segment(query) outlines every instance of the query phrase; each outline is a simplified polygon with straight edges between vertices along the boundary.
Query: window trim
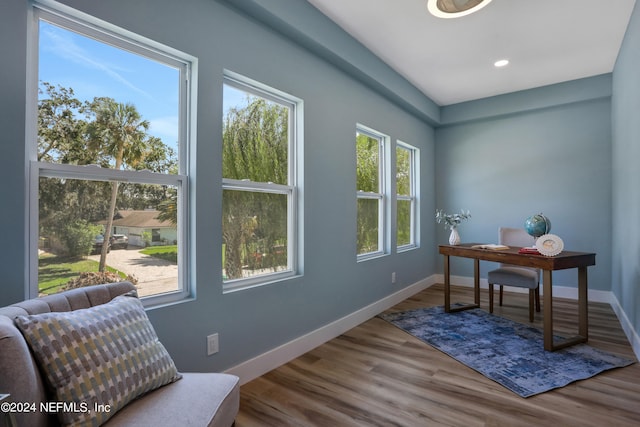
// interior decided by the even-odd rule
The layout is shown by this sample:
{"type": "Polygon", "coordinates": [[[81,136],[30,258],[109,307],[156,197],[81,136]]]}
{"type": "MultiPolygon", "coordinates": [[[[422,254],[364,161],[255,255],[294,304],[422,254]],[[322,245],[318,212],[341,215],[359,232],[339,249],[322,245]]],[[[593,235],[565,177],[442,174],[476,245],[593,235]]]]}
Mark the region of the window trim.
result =
{"type": "Polygon", "coordinates": [[[390,137],[382,133],[364,125],[358,123],[356,126],[356,136],[362,134],[374,139],[378,140],[379,154],[378,175],[378,192],[369,192],[361,191],[356,188],[356,201],[361,199],[378,200],[378,250],[355,255],[358,262],[383,256],[389,254],[390,231],[391,227],[389,226],[390,210],[389,196],[390,192],[390,179],[388,179],[390,152],[390,137]]]}
{"type": "Polygon", "coordinates": [[[299,174],[301,170],[303,137],[302,125],[303,121],[303,100],[284,92],[229,70],[224,70],[223,84],[289,108],[288,139],[288,184],[279,184],[268,182],[259,182],[226,178],[222,178],[222,190],[258,192],[273,194],[287,195],[287,270],[267,273],[245,278],[223,280],[223,293],[238,291],[269,284],[301,275],[300,262],[303,241],[302,237],[301,204],[301,178],[299,174]]]}
{"type": "Polygon", "coordinates": [[[195,291],[191,270],[194,264],[189,254],[194,252],[196,237],[190,226],[190,207],[193,203],[189,183],[189,173],[193,167],[189,158],[191,148],[195,142],[197,78],[197,58],[64,5],[48,0],[33,0],[29,9],[27,99],[27,115],[26,134],[28,143],[26,151],[29,185],[27,205],[29,219],[27,256],[29,260],[27,284],[24,295],[29,299],[38,295],[38,224],[39,220],[38,197],[39,178],[52,177],[101,181],[115,181],[128,183],[163,184],[174,186],[178,189],[177,234],[179,243],[178,266],[178,290],[170,292],[142,297],[142,302],[146,307],[183,301],[193,296],[195,291]],[[84,166],[41,162],[37,162],[38,114],[38,101],[39,26],[41,20],[67,30],[176,69],[179,74],[178,118],[179,122],[178,147],[178,175],[141,171],[108,169],[93,165],[84,166]]]}
{"type": "MultiPolygon", "coordinates": [[[[410,195],[405,195],[397,194],[397,186],[396,189],[396,201],[401,200],[411,202],[410,213],[410,243],[403,245],[397,245],[396,252],[402,252],[418,248],[419,246],[419,180],[420,166],[419,162],[420,156],[420,150],[416,147],[398,140],[396,142],[396,149],[404,149],[409,152],[410,174],[410,195]]],[[[396,236],[398,229],[398,221],[396,215],[396,236]]],[[[396,158],[396,174],[397,172],[397,156],[396,158]]]]}

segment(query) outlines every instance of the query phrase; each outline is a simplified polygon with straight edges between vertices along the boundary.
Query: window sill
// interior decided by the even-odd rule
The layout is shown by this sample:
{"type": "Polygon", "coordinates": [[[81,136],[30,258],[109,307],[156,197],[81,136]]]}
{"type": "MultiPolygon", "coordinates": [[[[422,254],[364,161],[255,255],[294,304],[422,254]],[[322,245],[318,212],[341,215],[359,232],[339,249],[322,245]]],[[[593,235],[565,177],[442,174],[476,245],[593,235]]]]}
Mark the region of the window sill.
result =
{"type": "Polygon", "coordinates": [[[227,294],[251,289],[283,282],[302,277],[304,275],[291,272],[286,272],[286,273],[260,277],[263,280],[242,279],[234,280],[236,281],[223,282],[223,294],[227,294]]]}
{"type": "Polygon", "coordinates": [[[360,255],[358,255],[357,259],[357,263],[380,258],[390,255],[388,253],[382,252],[374,252],[376,253],[371,253],[360,255]]]}

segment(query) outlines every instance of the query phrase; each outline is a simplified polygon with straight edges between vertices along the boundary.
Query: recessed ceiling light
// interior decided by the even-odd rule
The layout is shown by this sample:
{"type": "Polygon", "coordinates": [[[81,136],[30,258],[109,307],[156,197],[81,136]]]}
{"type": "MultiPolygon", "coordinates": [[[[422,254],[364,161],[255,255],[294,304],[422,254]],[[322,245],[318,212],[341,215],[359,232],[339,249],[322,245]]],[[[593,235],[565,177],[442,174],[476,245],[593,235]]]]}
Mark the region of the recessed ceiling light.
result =
{"type": "Polygon", "coordinates": [[[427,6],[430,13],[435,16],[441,18],[453,18],[465,16],[475,12],[481,9],[490,3],[493,0],[428,0],[427,6]]]}
{"type": "Polygon", "coordinates": [[[499,68],[507,66],[509,64],[509,60],[505,59],[503,59],[496,61],[494,64],[495,67],[499,68]]]}

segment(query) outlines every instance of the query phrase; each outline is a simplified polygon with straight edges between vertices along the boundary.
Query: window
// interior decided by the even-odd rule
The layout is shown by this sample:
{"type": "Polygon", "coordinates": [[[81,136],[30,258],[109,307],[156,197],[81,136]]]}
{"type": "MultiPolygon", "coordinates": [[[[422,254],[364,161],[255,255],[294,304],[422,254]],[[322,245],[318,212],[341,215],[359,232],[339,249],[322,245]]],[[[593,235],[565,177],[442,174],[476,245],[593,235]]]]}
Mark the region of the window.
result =
{"type": "Polygon", "coordinates": [[[387,199],[386,190],[387,182],[385,178],[387,137],[362,126],[358,126],[356,133],[356,154],[357,162],[356,166],[357,176],[356,182],[357,188],[357,253],[358,259],[364,259],[383,254],[386,249],[386,217],[387,199]]]}
{"type": "Polygon", "coordinates": [[[59,11],[34,3],[34,50],[37,54],[38,68],[32,82],[38,99],[31,108],[33,142],[28,153],[31,163],[31,272],[31,295],[60,292],[66,288],[104,282],[106,276],[137,281],[138,293],[149,304],[183,299],[189,292],[186,264],[186,214],[189,197],[187,172],[188,132],[190,97],[190,74],[196,59],[79,13],[59,11]],[[153,275],[146,273],[153,265],[162,265],[162,271],[153,275]]]}
{"type": "Polygon", "coordinates": [[[396,198],[397,208],[396,227],[397,247],[399,251],[410,249],[417,246],[417,211],[418,207],[417,198],[418,168],[418,149],[404,143],[398,142],[396,148],[396,198]]]}
{"type": "Polygon", "coordinates": [[[231,73],[227,73],[223,89],[223,209],[223,278],[226,290],[236,290],[247,286],[265,283],[297,274],[298,237],[297,176],[297,154],[299,146],[298,123],[301,118],[301,101],[283,93],[231,73]]]}

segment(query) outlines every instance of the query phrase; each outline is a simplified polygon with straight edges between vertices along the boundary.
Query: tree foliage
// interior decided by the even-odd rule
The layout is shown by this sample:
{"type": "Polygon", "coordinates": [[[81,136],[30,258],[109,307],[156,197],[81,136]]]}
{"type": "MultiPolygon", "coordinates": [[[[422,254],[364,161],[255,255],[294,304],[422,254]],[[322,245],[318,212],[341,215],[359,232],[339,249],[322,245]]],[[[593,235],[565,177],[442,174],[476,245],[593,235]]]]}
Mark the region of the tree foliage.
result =
{"type": "MultiPolygon", "coordinates": [[[[276,269],[286,266],[287,258],[287,196],[279,194],[234,190],[224,190],[223,195],[223,229],[224,265],[226,276],[231,279],[242,277],[243,268],[257,269],[262,268],[276,269]]],[[[249,97],[246,106],[230,109],[225,116],[223,134],[223,178],[266,183],[288,184],[288,131],[288,109],[257,97],[249,97]]]]}
{"type": "MultiPolygon", "coordinates": [[[[412,175],[411,154],[409,150],[401,147],[397,147],[396,152],[396,194],[406,196],[411,196],[411,179],[412,175]]],[[[396,215],[397,221],[397,246],[412,244],[411,227],[411,211],[412,205],[411,201],[398,199],[397,202],[397,211],[396,215]]]]}
{"type": "Polygon", "coordinates": [[[86,148],[85,138],[86,121],[77,117],[87,109],[85,104],[75,98],[73,89],[54,86],[44,81],[39,89],[40,97],[38,108],[38,150],[37,159],[44,162],[74,164],[89,164],[95,162],[90,153],[86,148]]]}
{"type": "MultiPolygon", "coordinates": [[[[380,140],[361,133],[357,133],[356,138],[356,158],[357,162],[356,175],[357,191],[372,193],[381,193],[380,182],[380,140]]],[[[358,198],[357,203],[357,253],[360,254],[379,251],[379,205],[381,201],[377,199],[363,198],[358,198]]]]}
{"type": "Polygon", "coordinates": [[[65,232],[63,235],[63,240],[67,247],[69,252],[68,255],[72,257],[80,257],[88,255],[92,249],[95,236],[102,231],[102,227],[90,224],[85,220],[80,219],[68,224],[65,228],[65,232]]]}
{"type": "MultiPolygon", "coordinates": [[[[44,162],[80,165],[95,164],[105,168],[139,170],[144,169],[162,173],[177,173],[177,160],[175,152],[158,138],[148,135],[149,122],[143,119],[134,105],[120,102],[108,97],[97,97],[90,101],[82,102],[75,97],[73,89],[56,86],[42,81],[38,106],[38,160],[44,162]]],[[[74,224],[81,220],[94,224],[105,220],[112,221],[116,211],[120,209],[144,209],[157,206],[171,195],[172,191],[157,185],[123,184],[75,179],[47,178],[41,177],[39,183],[39,216],[40,235],[63,240],[67,224],[74,224]]],[[[105,230],[107,242],[111,229],[111,224],[107,224],[105,230]]],[[[101,272],[104,268],[106,252],[101,258],[101,272]]]]}
{"type": "Polygon", "coordinates": [[[356,154],[357,160],[356,178],[357,190],[359,191],[379,193],[380,191],[379,173],[380,167],[380,141],[365,134],[359,133],[356,136],[356,154]]]}
{"type": "MultiPolygon", "coordinates": [[[[148,146],[147,132],[149,125],[148,121],[143,120],[134,105],[119,103],[110,98],[100,97],[95,99],[88,106],[95,119],[88,124],[87,129],[89,148],[98,154],[106,164],[117,170],[124,168],[135,169],[145,156],[148,146]]],[[[105,242],[109,242],[113,221],[115,215],[119,183],[115,180],[111,185],[111,193],[104,235],[105,242]]],[[[109,246],[104,243],[101,253],[99,271],[103,272],[106,265],[106,258],[109,246]]]]}
{"type": "Polygon", "coordinates": [[[223,145],[223,177],[235,179],[246,179],[256,182],[272,182],[278,184],[288,184],[288,112],[287,108],[258,97],[249,97],[249,104],[243,108],[231,108],[228,112],[224,122],[223,145]]]}

